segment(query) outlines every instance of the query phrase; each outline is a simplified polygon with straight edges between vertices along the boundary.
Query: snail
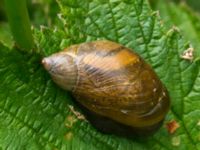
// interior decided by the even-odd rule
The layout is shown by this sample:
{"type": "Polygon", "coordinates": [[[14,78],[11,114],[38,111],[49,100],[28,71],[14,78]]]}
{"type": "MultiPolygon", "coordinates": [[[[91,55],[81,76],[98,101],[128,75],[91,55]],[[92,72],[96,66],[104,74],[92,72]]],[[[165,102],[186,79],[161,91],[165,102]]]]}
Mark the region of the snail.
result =
{"type": "Polygon", "coordinates": [[[78,104],[82,109],[85,114],[87,119],[99,130],[105,133],[111,133],[121,135],[133,134],[144,135],[148,133],[152,134],[159,129],[169,109],[170,104],[169,95],[167,90],[151,67],[136,53],[132,51],[132,50],[114,42],[103,40],[101,41],[96,41],[73,45],[61,51],[43,59],[42,63],[44,67],[50,74],[55,83],[65,90],[70,91],[78,104]]]}

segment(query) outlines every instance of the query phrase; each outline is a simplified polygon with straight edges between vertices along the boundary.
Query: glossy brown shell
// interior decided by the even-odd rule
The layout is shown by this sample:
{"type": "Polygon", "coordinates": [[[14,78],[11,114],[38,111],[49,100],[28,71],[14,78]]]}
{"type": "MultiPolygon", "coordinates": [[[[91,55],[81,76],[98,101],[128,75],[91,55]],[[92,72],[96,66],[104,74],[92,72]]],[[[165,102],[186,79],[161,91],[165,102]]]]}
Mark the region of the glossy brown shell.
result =
{"type": "Polygon", "coordinates": [[[79,45],[71,46],[63,51],[73,58],[77,73],[76,83],[72,91],[75,98],[81,105],[89,111],[106,118],[129,127],[144,129],[146,128],[153,127],[161,122],[169,109],[169,97],[167,91],[153,70],[140,56],[129,49],[119,44],[108,41],[97,41],[93,42],[85,43],[79,45]]]}

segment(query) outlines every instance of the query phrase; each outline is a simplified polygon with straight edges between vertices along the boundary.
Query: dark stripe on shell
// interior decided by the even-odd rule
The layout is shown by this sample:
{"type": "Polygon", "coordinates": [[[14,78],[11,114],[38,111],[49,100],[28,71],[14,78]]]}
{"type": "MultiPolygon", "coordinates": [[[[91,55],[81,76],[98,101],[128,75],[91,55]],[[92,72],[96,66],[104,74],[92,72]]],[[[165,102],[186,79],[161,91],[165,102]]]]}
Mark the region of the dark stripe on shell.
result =
{"type": "Polygon", "coordinates": [[[124,49],[128,49],[123,46],[121,46],[119,47],[114,49],[109,51],[110,52],[106,51],[102,50],[103,51],[98,51],[95,53],[97,56],[104,57],[108,57],[116,55],[118,53],[124,49]]]}
{"type": "Polygon", "coordinates": [[[95,53],[95,55],[97,55],[101,57],[105,57],[112,56],[116,55],[117,53],[124,49],[128,49],[127,48],[121,45],[119,45],[119,47],[113,49],[107,50],[100,47],[96,47],[94,43],[93,42],[89,42],[91,43],[88,43],[84,45],[80,45],[78,49],[79,53],[78,55],[82,55],[82,54],[90,52],[88,53],[95,53]]]}

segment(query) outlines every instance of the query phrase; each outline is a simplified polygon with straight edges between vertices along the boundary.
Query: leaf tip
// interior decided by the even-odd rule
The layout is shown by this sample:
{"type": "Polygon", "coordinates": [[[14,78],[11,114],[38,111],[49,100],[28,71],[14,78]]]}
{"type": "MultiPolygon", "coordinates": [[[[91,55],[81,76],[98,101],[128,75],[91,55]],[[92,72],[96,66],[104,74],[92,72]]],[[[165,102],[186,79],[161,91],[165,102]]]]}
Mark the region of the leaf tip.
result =
{"type": "Polygon", "coordinates": [[[180,29],[178,27],[174,26],[172,26],[172,27],[167,33],[168,36],[172,35],[174,33],[180,33],[180,29]]]}

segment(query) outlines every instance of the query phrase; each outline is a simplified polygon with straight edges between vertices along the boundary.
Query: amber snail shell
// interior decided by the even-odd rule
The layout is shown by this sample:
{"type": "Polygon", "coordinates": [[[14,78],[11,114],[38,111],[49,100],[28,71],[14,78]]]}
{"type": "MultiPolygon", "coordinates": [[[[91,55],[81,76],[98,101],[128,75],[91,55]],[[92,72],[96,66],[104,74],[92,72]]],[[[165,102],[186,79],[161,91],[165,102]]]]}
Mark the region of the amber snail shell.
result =
{"type": "Polygon", "coordinates": [[[170,102],[168,93],[165,87],[161,82],[156,74],[150,66],[137,54],[128,48],[116,43],[109,41],[94,41],[71,46],[61,51],[43,59],[42,62],[45,68],[50,74],[55,83],[56,83],[62,88],[66,90],[71,91],[76,100],[85,111],[88,118],[95,127],[104,132],[120,134],[132,133],[141,134],[148,132],[153,132],[159,128],[169,109],[170,102]]]}

